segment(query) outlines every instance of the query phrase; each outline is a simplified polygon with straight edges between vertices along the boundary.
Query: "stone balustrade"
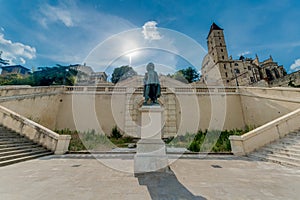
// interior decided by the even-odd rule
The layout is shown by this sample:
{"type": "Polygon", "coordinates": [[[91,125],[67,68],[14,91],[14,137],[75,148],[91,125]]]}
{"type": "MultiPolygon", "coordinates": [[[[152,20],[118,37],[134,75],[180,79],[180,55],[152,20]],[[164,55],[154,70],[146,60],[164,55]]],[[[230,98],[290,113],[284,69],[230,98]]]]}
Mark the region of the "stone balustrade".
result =
{"type": "MultiPolygon", "coordinates": [[[[143,91],[143,87],[138,87],[116,86],[65,86],[65,93],[90,93],[88,92],[95,93],[131,93],[133,92],[138,93],[142,93],[143,91]]],[[[163,86],[161,88],[161,92],[164,93],[170,92],[178,94],[182,93],[183,94],[188,93],[193,94],[198,93],[203,94],[203,93],[207,94],[212,93],[238,93],[238,88],[234,87],[193,87],[195,86],[187,87],[179,87],[171,88],[163,86]]]]}
{"type": "Polygon", "coordinates": [[[67,135],[60,135],[43,126],[32,121],[0,105],[0,124],[22,135],[52,151],[56,154],[63,154],[67,152],[71,136],[67,135]]]}
{"type": "Polygon", "coordinates": [[[234,154],[239,156],[248,154],[257,149],[261,148],[261,147],[287,135],[287,134],[300,129],[300,109],[296,110],[276,119],[257,128],[241,136],[230,136],[231,147],[234,154]]]}

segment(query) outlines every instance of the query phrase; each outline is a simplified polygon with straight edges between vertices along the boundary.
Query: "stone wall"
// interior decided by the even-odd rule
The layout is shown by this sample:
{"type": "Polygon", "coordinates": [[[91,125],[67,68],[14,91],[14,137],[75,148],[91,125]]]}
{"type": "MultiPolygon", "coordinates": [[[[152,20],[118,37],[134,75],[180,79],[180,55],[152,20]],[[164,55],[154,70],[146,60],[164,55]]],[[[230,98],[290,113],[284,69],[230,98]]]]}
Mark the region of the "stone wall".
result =
{"type": "MultiPolygon", "coordinates": [[[[0,93],[4,95],[0,98],[0,104],[53,130],[68,128],[72,130],[78,130],[85,131],[94,129],[99,132],[110,134],[113,127],[117,125],[121,131],[133,136],[137,136],[140,131],[140,114],[139,110],[143,101],[142,93],[143,87],[123,87],[103,86],[99,87],[89,86],[76,87],[41,87],[29,88],[25,87],[15,88],[4,88],[0,89],[0,93]]],[[[177,87],[162,87],[162,96],[159,100],[164,110],[164,127],[163,131],[164,137],[168,137],[178,134],[185,134],[188,132],[195,132],[200,129],[226,129],[243,128],[248,125],[257,127],[292,111],[300,107],[300,89],[288,88],[258,88],[252,87],[228,88],[212,87],[208,88],[195,85],[193,86],[177,87]]]]}
{"type": "Polygon", "coordinates": [[[300,85],[300,71],[299,71],[286,75],[285,76],[275,80],[272,81],[268,84],[272,87],[288,87],[288,85],[291,80],[294,81],[295,86],[296,85],[300,85]]]}
{"type": "Polygon", "coordinates": [[[9,86],[6,87],[1,87],[0,92],[1,95],[0,100],[0,104],[5,107],[11,110],[48,128],[52,129],[52,130],[56,128],[56,118],[58,113],[58,109],[62,99],[63,95],[64,87],[37,87],[15,86],[16,87],[9,86]]]}
{"type": "Polygon", "coordinates": [[[300,89],[290,88],[278,88],[244,87],[240,89],[240,95],[245,123],[245,124],[250,125],[257,127],[271,121],[292,111],[300,107],[300,89]]]}

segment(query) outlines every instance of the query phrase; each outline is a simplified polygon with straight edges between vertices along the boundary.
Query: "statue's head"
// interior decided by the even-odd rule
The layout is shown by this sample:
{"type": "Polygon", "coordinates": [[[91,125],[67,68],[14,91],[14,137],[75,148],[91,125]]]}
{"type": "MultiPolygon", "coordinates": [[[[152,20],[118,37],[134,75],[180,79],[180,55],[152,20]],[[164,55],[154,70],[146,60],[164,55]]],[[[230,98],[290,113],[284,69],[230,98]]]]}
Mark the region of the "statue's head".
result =
{"type": "Polygon", "coordinates": [[[153,63],[151,62],[149,63],[148,63],[146,68],[148,72],[149,71],[153,71],[155,67],[153,63]]]}

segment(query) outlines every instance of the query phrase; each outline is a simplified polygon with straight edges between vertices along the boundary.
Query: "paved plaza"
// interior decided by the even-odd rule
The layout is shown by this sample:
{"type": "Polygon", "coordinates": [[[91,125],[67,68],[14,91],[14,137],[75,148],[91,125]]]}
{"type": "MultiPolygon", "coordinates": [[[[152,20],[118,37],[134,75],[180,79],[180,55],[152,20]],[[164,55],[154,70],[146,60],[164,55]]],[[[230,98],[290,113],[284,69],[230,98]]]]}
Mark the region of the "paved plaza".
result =
{"type": "Polygon", "coordinates": [[[244,158],[240,158],[232,156],[209,156],[205,158],[187,157],[173,161],[170,167],[170,171],[162,173],[152,173],[136,176],[130,172],[133,170],[133,160],[132,155],[108,156],[98,156],[96,160],[89,155],[65,155],[63,156],[50,156],[39,159],[16,164],[0,168],[0,199],[7,200],[17,200],[24,199],[37,200],[70,199],[74,200],[93,199],[145,199],[222,199],[264,199],[299,199],[300,193],[300,169],[286,167],[272,163],[257,161],[251,161],[244,158]]]}

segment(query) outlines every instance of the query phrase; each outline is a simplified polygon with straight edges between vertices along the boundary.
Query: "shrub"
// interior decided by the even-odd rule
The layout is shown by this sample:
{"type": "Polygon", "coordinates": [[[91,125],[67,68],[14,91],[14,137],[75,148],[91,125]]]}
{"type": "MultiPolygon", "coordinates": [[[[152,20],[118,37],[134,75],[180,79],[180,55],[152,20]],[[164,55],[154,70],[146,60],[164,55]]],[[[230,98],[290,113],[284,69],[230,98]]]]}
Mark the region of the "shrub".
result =
{"type": "Polygon", "coordinates": [[[115,126],[112,128],[111,137],[117,139],[118,139],[122,137],[122,135],[118,129],[117,126],[115,126]]]}
{"type": "Polygon", "coordinates": [[[195,152],[199,152],[200,150],[200,144],[196,141],[192,141],[189,147],[188,146],[188,150],[195,152]]]}

